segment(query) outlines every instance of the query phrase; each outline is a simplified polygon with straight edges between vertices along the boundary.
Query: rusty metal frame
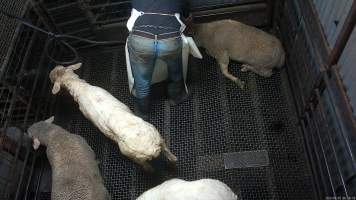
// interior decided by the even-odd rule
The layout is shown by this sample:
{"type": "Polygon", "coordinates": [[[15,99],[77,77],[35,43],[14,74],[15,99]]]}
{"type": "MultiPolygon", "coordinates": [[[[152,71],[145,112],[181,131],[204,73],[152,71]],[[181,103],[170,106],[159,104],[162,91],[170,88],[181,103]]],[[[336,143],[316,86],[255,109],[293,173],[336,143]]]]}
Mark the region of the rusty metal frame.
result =
{"type": "Polygon", "coordinates": [[[356,22],[356,1],[354,0],[350,11],[347,17],[340,33],[336,41],[335,45],[330,54],[328,62],[328,67],[331,67],[337,63],[340,58],[342,53],[346,46],[348,40],[355,26],[356,22]]]}
{"type": "MultiPolygon", "coordinates": [[[[39,33],[32,30],[19,24],[17,28],[13,43],[8,52],[7,61],[3,66],[2,77],[0,80],[0,100],[2,104],[6,103],[7,106],[5,115],[0,116],[1,121],[0,138],[0,152],[11,155],[11,162],[9,168],[8,180],[4,180],[5,190],[3,195],[0,199],[21,199],[28,196],[29,189],[32,184],[36,185],[37,191],[39,188],[39,183],[32,183],[33,174],[35,170],[35,162],[38,157],[37,153],[33,151],[25,132],[30,122],[34,122],[44,118],[49,113],[53,113],[54,108],[55,98],[49,92],[49,84],[48,79],[40,76],[43,72],[49,73],[49,67],[50,62],[45,55],[45,50],[43,49],[39,52],[34,53],[33,48],[37,45],[35,41],[44,41],[41,45],[48,42],[48,37],[39,35],[39,33]],[[22,132],[21,136],[15,141],[5,135],[5,130],[9,125],[21,128],[22,132]],[[38,56],[38,67],[28,66],[30,57],[34,55],[38,56]],[[22,96],[21,87],[22,84],[28,84],[26,97],[22,96]],[[11,121],[16,117],[14,111],[22,108],[23,112],[17,114],[20,120],[11,121]],[[35,95],[38,91],[40,89],[41,102],[36,102],[35,95]],[[24,105],[19,106],[16,102],[20,102],[24,105]],[[8,97],[4,98],[2,97],[8,93],[8,97]],[[41,85],[41,88],[37,87],[41,85]]],[[[38,26],[43,26],[50,29],[49,22],[44,19],[39,12],[38,7],[32,1],[25,5],[23,13],[28,17],[31,13],[34,17],[34,24],[38,26]]],[[[54,49],[50,54],[60,55],[62,50],[60,49],[54,49]]]]}

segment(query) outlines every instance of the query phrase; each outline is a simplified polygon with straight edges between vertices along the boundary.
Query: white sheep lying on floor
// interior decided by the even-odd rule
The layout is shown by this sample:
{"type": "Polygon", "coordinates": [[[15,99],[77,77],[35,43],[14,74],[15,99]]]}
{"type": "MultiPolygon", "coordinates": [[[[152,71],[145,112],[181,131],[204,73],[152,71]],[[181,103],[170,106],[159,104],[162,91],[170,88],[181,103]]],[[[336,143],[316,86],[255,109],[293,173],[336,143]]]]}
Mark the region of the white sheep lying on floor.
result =
{"type": "Polygon", "coordinates": [[[73,97],[75,101],[79,104],[79,108],[86,118],[87,118],[99,128],[101,132],[111,139],[117,142],[122,153],[130,158],[135,162],[143,166],[144,169],[152,172],[153,168],[147,161],[151,160],[159,156],[162,151],[169,161],[174,163],[178,160],[170,151],[158,131],[153,125],[134,115],[128,107],[114,97],[108,92],[102,88],[90,85],[73,72],[81,67],[81,63],[79,63],[68,67],[56,66],[50,73],[50,78],[54,86],[52,92],[54,94],[58,93],[61,86],[65,87],[73,97]]]}
{"type": "Polygon", "coordinates": [[[195,181],[187,181],[179,179],[171,179],[143,193],[137,200],[237,200],[237,195],[225,184],[220,181],[211,179],[203,179],[195,181]]]}

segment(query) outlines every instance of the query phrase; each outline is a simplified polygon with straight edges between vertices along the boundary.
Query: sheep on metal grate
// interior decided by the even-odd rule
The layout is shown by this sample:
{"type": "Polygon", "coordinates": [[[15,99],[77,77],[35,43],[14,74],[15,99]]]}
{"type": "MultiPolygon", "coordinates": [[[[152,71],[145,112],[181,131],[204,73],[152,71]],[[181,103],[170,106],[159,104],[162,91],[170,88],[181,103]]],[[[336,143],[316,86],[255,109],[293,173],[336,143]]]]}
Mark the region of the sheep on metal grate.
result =
{"type": "Polygon", "coordinates": [[[140,118],[134,115],[132,111],[124,104],[118,100],[105,90],[99,87],[93,86],[89,84],[74,73],[74,70],[79,69],[81,65],[81,63],[67,67],[57,66],[50,73],[50,78],[54,86],[52,92],[54,94],[58,93],[62,85],[68,90],[75,100],[79,104],[79,108],[86,118],[88,118],[105,135],[117,143],[123,155],[127,156],[140,165],[147,171],[153,171],[152,166],[147,162],[159,156],[162,151],[171,163],[176,163],[177,159],[169,150],[164,140],[154,126],[140,118]]]}
{"type": "Polygon", "coordinates": [[[285,54],[281,42],[274,36],[252,26],[246,25],[237,21],[229,20],[221,20],[208,23],[196,24],[191,24],[191,32],[198,46],[206,49],[207,54],[208,54],[216,59],[224,76],[236,83],[240,88],[244,88],[245,83],[233,75],[228,71],[229,59],[243,63],[241,71],[251,71],[263,77],[271,77],[273,68],[279,68],[283,66],[285,61],[285,54]]]}
{"type": "Polygon", "coordinates": [[[52,187],[51,200],[110,200],[111,198],[103,183],[95,156],[95,154],[91,148],[81,136],[72,134],[60,127],[52,123],[53,121],[53,116],[51,119],[33,124],[28,130],[28,134],[33,140],[33,145],[35,149],[38,149],[41,144],[47,147],[46,153],[52,169],[52,187]]]}
{"type": "Polygon", "coordinates": [[[199,200],[237,200],[238,198],[230,188],[225,184],[220,181],[211,179],[203,179],[195,181],[187,181],[179,179],[171,179],[143,193],[137,200],[162,200],[166,199],[173,200],[186,200],[190,199],[199,200]]]}

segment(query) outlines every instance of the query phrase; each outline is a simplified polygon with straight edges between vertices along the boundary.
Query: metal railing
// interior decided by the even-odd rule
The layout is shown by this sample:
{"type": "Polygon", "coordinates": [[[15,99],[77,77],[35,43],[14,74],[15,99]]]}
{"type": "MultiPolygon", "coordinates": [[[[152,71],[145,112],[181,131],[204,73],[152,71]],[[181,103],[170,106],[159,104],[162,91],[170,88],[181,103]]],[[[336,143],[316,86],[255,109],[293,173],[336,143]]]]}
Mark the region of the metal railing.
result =
{"type": "MultiPolygon", "coordinates": [[[[325,197],[342,197],[346,198],[354,197],[356,192],[353,186],[356,182],[356,162],[354,157],[356,144],[356,121],[352,114],[352,109],[344,87],[338,71],[338,66],[334,65],[340,56],[336,57],[334,52],[342,48],[346,43],[336,43],[335,47],[331,48],[327,42],[323,29],[311,0],[292,1],[281,1],[278,10],[279,14],[276,19],[281,30],[283,39],[288,56],[287,63],[287,69],[295,100],[295,104],[299,113],[300,121],[299,125],[303,131],[305,145],[309,155],[309,159],[314,176],[314,184],[320,199],[325,199],[325,197]]],[[[351,27],[347,23],[355,23],[351,20],[346,20],[344,27],[351,27]]],[[[344,33],[339,35],[346,41],[344,33]]],[[[350,17],[355,14],[349,13],[350,17]]]]}
{"type": "MultiPolygon", "coordinates": [[[[1,40],[12,40],[11,46],[1,46],[1,51],[9,52],[1,66],[0,87],[0,160],[2,169],[0,173],[0,184],[3,189],[0,193],[0,199],[27,199],[33,196],[30,189],[34,185],[33,180],[39,178],[34,176],[35,166],[39,155],[32,150],[31,143],[25,132],[30,125],[35,122],[44,119],[53,113],[55,98],[50,94],[51,88],[48,76],[50,70],[54,64],[46,57],[44,47],[48,41],[48,36],[39,33],[15,21],[9,20],[9,24],[16,24],[11,38],[2,37],[1,40]]],[[[27,1],[22,6],[23,13],[22,17],[27,19],[37,26],[49,29],[48,23],[44,21],[32,1],[27,1]]],[[[60,49],[53,48],[49,55],[60,55],[60,49]]],[[[11,1],[2,3],[11,5],[11,1]]],[[[0,17],[5,19],[5,16],[0,17]]]]}

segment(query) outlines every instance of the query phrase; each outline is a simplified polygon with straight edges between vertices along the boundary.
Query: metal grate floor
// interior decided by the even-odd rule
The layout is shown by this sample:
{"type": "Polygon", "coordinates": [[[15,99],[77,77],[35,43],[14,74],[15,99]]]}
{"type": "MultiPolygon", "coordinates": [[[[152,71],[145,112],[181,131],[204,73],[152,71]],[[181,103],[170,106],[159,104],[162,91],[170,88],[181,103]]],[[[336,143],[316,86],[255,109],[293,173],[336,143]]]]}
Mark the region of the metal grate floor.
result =
{"type": "MultiPolygon", "coordinates": [[[[296,127],[296,120],[293,113],[287,80],[284,72],[277,72],[270,78],[263,78],[251,73],[240,73],[236,64],[231,64],[230,69],[248,83],[249,90],[242,91],[231,82],[223,77],[213,59],[206,56],[204,60],[191,60],[189,71],[189,87],[192,94],[190,100],[176,107],[171,107],[165,98],[158,99],[154,102],[151,121],[159,130],[179,159],[177,169],[173,171],[160,165],[158,174],[152,175],[145,174],[139,167],[121,155],[117,146],[103,135],[87,120],[83,117],[76,105],[66,105],[64,110],[65,102],[72,102],[72,98],[62,93],[63,104],[58,115],[71,121],[67,123],[63,121],[63,126],[72,132],[84,136],[96,153],[105,183],[114,200],[125,200],[134,199],[146,190],[170,178],[176,177],[192,180],[202,178],[213,178],[218,179],[226,183],[244,200],[278,199],[283,200],[303,200],[314,199],[310,173],[305,153],[302,144],[302,138],[296,127]],[[246,151],[268,151],[269,164],[250,168],[224,169],[223,153],[242,152],[246,151]]],[[[121,101],[132,107],[133,103],[128,91],[125,60],[123,49],[96,50],[83,53],[83,64],[81,77],[94,85],[102,87],[110,92],[121,101]]]]}

